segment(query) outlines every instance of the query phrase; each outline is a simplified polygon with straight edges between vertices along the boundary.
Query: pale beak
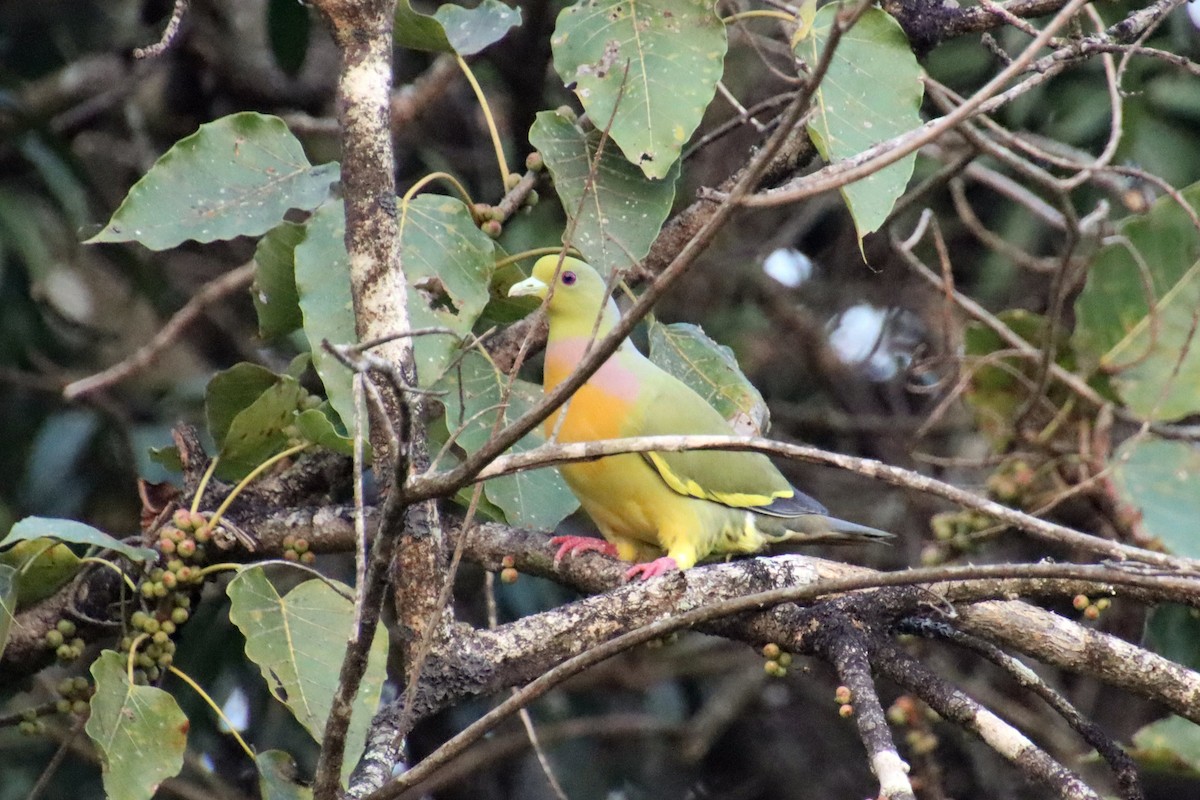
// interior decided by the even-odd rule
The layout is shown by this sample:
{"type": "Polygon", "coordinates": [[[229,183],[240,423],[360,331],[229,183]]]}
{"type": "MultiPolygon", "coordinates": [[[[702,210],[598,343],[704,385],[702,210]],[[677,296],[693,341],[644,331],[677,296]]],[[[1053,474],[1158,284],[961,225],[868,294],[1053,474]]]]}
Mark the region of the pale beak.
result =
{"type": "Polygon", "coordinates": [[[513,297],[532,296],[544,299],[548,291],[548,287],[546,283],[534,277],[530,277],[511,286],[508,292],[508,297],[513,297]]]}

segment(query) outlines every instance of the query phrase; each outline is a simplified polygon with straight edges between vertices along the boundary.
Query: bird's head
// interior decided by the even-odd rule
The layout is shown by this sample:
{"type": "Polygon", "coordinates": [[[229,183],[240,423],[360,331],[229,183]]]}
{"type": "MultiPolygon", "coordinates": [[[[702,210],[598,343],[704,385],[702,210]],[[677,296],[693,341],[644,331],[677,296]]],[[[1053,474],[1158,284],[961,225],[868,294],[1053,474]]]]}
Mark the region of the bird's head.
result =
{"type": "Polygon", "coordinates": [[[588,322],[589,328],[597,313],[608,301],[607,288],[603,279],[592,267],[581,260],[569,257],[563,258],[561,268],[556,270],[559,258],[557,254],[541,257],[534,265],[531,277],[513,285],[508,291],[509,297],[532,296],[544,299],[550,295],[547,310],[551,318],[577,318],[588,322]]]}

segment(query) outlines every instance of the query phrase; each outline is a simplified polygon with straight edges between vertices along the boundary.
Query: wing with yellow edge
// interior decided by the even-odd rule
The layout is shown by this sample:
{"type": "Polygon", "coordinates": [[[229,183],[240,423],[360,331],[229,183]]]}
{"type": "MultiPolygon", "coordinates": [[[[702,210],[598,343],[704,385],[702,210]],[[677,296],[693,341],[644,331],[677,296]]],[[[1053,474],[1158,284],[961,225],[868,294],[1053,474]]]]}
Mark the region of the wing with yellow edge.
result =
{"type": "MultiPolygon", "coordinates": [[[[669,487],[680,494],[775,516],[786,517],[828,513],[821,504],[793,487],[766,456],[759,453],[730,451],[647,452],[642,456],[657,472],[669,487]]],[[[667,373],[659,371],[652,379],[656,391],[643,393],[638,402],[639,409],[631,417],[633,429],[626,434],[637,436],[672,435],[730,435],[734,432],[719,413],[688,387],[667,373]]]]}

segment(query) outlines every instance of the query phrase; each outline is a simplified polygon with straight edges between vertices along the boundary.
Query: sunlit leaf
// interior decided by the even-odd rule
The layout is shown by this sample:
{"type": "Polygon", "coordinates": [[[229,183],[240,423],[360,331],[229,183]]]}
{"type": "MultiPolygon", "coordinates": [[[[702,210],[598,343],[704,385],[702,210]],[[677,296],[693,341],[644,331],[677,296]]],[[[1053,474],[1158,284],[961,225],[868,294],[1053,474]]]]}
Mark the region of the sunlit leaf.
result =
{"type": "Polygon", "coordinates": [[[95,681],[95,692],[90,701],[91,712],[84,728],[100,753],[105,794],[109,800],[141,800],[153,797],[162,781],[177,774],[182,767],[189,722],[170,693],[154,687],[133,685],[128,681],[125,658],[113,651],[104,651],[92,665],[90,671],[95,681]]]}
{"type": "MultiPolygon", "coordinates": [[[[815,97],[815,113],[807,127],[820,155],[831,163],[847,159],[883,141],[921,126],[919,111],[923,94],[921,69],[899,24],[885,10],[868,9],[841,39],[815,97]]],[[[916,160],[915,152],[868,177],[841,189],[860,238],[880,227],[907,186],[916,160]]],[[[819,62],[841,6],[835,3],[826,5],[817,12],[810,36],[797,46],[795,51],[811,65],[819,62]]]]}
{"type": "Polygon", "coordinates": [[[552,42],[555,69],[566,85],[575,84],[575,92],[597,128],[611,124],[611,135],[628,159],[652,179],[667,176],[685,144],[699,124],[721,77],[727,44],[724,26],[715,14],[712,3],[701,0],[592,0],[567,7],[559,16],[552,42]]]}
{"type": "MultiPolygon", "coordinates": [[[[353,603],[323,580],[307,580],[281,596],[259,567],[241,570],[226,589],[231,601],[230,618],[246,638],[246,654],[258,666],[273,695],[290,709],[293,715],[319,743],[322,737],[354,619],[353,603]]],[[[347,738],[345,771],[352,769],[365,743],[366,729],[378,703],[385,674],[387,636],[377,634],[371,648],[368,668],[357,693],[351,725],[347,738]]],[[[339,590],[349,595],[349,589],[337,583],[339,590]]]]}
{"type": "Polygon", "coordinates": [[[169,249],[189,240],[208,242],[264,233],[280,223],[289,209],[311,210],[325,201],[340,172],[336,163],[312,167],[300,144],[280,118],[245,111],[208,123],[172,146],[132,188],[107,225],[88,243],[137,241],[153,250],[169,249]]]}
{"type": "MultiPolygon", "coordinates": [[[[306,440],[327,449],[349,456],[353,454],[353,440],[338,433],[328,414],[333,412],[326,406],[322,408],[307,409],[297,415],[295,422],[296,427],[301,437],[306,440]]],[[[369,452],[368,448],[363,452],[369,452]]]]}
{"type": "Polygon", "coordinates": [[[692,388],[722,415],[740,435],[764,436],[769,427],[769,410],[760,393],[741,371],[732,350],[713,341],[697,326],[683,323],[663,324],[654,321],[649,328],[649,357],[656,364],[692,388]]]}

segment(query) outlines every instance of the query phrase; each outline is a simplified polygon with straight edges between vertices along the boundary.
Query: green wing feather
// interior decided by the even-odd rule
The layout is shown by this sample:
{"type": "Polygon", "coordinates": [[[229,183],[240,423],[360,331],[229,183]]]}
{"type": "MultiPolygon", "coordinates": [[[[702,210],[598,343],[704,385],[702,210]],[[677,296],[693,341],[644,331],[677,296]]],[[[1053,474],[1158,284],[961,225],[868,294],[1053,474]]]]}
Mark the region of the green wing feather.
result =
{"type": "MultiPolygon", "coordinates": [[[[765,455],[759,453],[730,451],[687,451],[683,452],[654,452],[643,454],[643,458],[652,465],[670,488],[681,494],[780,517],[828,513],[820,503],[795,489],[765,455]]],[[[639,371],[643,387],[636,404],[641,413],[630,414],[628,436],[678,435],[733,435],[733,430],[720,414],[689,387],[642,357],[639,371]]]]}

